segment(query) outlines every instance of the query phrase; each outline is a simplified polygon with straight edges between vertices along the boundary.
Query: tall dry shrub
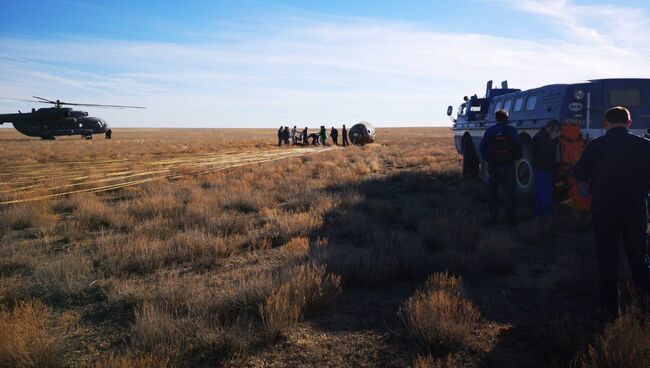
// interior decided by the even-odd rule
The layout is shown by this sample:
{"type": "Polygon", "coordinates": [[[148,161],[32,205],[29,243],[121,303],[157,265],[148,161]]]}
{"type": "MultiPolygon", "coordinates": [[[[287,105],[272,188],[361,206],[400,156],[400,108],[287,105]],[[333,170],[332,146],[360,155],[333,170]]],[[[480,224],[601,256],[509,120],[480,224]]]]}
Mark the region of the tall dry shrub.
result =
{"type": "Polygon", "coordinates": [[[39,294],[44,295],[46,298],[56,302],[64,302],[79,296],[88,288],[93,279],[92,262],[84,256],[76,253],[67,253],[38,266],[33,275],[39,294]]]}
{"type": "Polygon", "coordinates": [[[280,333],[292,326],[301,319],[304,313],[309,309],[318,307],[329,303],[334,297],[340,293],[340,277],[332,274],[327,274],[324,267],[307,264],[297,267],[284,283],[274,289],[259,308],[261,317],[266,328],[271,334],[280,333]]]}
{"type": "Polygon", "coordinates": [[[21,301],[11,311],[0,308],[0,367],[51,367],[55,368],[65,366],[66,356],[70,347],[67,336],[77,323],[78,317],[69,313],[65,313],[58,317],[54,317],[51,310],[39,301],[21,301]]]}
{"type": "Polygon", "coordinates": [[[462,279],[451,275],[438,273],[431,276],[427,281],[423,290],[419,290],[402,305],[400,313],[409,331],[427,345],[434,347],[454,347],[460,345],[468,345],[471,341],[471,336],[480,319],[480,314],[477,308],[463,296],[462,279]]]}
{"type": "Polygon", "coordinates": [[[649,366],[650,360],[650,317],[647,312],[643,312],[638,309],[634,309],[629,313],[624,315],[607,327],[603,335],[598,338],[596,342],[590,345],[585,352],[579,354],[577,359],[579,368],[617,368],[621,367],[632,368],[645,368],[649,366]]]}

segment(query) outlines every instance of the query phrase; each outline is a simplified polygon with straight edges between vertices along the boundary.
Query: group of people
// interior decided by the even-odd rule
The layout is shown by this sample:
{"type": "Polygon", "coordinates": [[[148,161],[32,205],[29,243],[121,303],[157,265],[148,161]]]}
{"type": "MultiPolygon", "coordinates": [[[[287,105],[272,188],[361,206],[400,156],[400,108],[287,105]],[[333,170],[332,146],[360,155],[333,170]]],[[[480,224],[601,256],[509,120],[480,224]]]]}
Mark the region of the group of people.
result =
{"type": "MultiPolygon", "coordinates": [[[[603,124],[606,134],[588,142],[579,160],[572,169],[574,176],[591,196],[591,213],[598,260],[602,294],[604,305],[610,319],[617,318],[619,311],[618,273],[619,242],[622,238],[634,282],[646,295],[650,295],[650,263],[648,252],[648,208],[650,185],[650,129],[643,139],[629,131],[632,121],[630,113],[625,107],[614,107],[605,112],[603,124]]],[[[498,110],[495,114],[497,123],[486,131],[480,145],[481,154],[488,164],[488,197],[490,216],[488,223],[498,222],[497,196],[500,186],[505,190],[506,224],[516,225],[516,177],[515,162],[522,157],[522,147],[517,130],[514,126],[508,124],[508,111],[498,110]]],[[[562,132],[562,124],[556,120],[552,120],[533,137],[533,165],[536,182],[536,197],[534,213],[538,216],[550,216],[552,212],[554,180],[553,176],[557,163],[557,144],[562,132]]]]}
{"type": "MultiPolygon", "coordinates": [[[[317,133],[309,133],[307,126],[300,133],[295,125],[291,130],[288,126],[281,126],[278,131],[278,146],[287,145],[300,145],[305,146],[309,145],[320,146],[327,146],[328,134],[327,129],[322,125],[317,133]]],[[[339,135],[339,131],[335,127],[331,127],[329,135],[333,144],[337,146],[339,145],[338,139],[339,135]]],[[[342,135],[342,146],[349,146],[348,135],[348,130],[344,124],[341,131],[342,135]]]]}

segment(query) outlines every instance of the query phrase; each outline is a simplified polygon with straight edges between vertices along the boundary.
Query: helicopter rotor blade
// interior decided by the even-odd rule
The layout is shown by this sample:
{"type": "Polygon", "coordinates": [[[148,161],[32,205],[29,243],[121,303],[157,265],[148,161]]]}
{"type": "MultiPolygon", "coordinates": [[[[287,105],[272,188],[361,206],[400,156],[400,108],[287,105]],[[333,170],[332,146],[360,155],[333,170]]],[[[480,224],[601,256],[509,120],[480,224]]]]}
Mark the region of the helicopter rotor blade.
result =
{"type": "Polygon", "coordinates": [[[112,105],[94,104],[74,103],[72,103],[60,102],[61,105],[76,106],[86,106],[95,107],[116,108],[123,108],[142,109],[146,109],[146,107],[137,106],[119,105],[112,105]]]}
{"type": "Polygon", "coordinates": [[[43,101],[40,102],[53,103],[51,104],[55,104],[58,102],[53,101],[40,97],[36,96],[32,96],[32,97],[43,101]]]}
{"type": "Polygon", "coordinates": [[[50,103],[48,102],[37,100],[32,100],[15,98],[7,97],[0,97],[0,99],[9,100],[19,101],[26,102],[46,103],[50,103]]]}

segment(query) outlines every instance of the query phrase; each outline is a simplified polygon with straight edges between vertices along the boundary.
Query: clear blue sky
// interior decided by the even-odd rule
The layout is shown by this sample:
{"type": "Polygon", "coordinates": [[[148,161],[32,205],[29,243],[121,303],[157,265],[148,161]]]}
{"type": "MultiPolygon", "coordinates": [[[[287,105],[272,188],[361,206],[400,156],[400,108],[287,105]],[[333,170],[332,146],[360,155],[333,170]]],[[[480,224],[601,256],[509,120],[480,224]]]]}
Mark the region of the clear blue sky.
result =
{"type": "MultiPolygon", "coordinates": [[[[307,1],[285,0],[263,1],[63,1],[57,2],[4,0],[0,6],[0,96],[27,98],[33,95],[77,102],[147,105],[147,111],[89,109],[90,114],[104,117],[115,126],[239,127],[276,126],[286,123],[318,125],[322,123],[368,120],[383,126],[444,125],[446,105],[457,105],[464,94],[481,93],[486,79],[507,80],[519,88],[605,77],[650,77],[650,44],[644,35],[650,35],[650,6],[648,1],[489,0],[433,1],[353,0],[307,1]]],[[[0,100],[0,112],[31,108],[30,104],[0,100]]]]}

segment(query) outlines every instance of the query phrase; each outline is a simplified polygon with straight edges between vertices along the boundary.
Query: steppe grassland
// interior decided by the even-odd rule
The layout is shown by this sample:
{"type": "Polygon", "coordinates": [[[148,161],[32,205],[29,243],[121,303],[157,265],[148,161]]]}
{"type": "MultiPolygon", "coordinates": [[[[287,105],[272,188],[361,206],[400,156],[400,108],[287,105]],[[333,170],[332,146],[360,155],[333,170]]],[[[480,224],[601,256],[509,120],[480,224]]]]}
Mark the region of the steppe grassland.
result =
{"type": "MultiPolygon", "coordinates": [[[[100,367],[207,365],[223,362],[246,365],[240,358],[274,350],[274,343],[290,334],[304,319],[320,315],[345,290],[382,288],[400,281],[420,287],[404,301],[394,317],[402,319],[404,328],[419,347],[408,363],[418,366],[475,366],[494,350],[499,333],[509,327],[486,319],[464,289],[487,275],[497,281],[510,276],[517,265],[512,253],[522,249],[521,242],[541,242],[548,224],[531,222],[522,226],[516,240],[512,234],[481,234],[480,227],[481,185],[459,181],[460,157],[455,153],[448,129],[380,129],[379,144],[323,152],[212,173],[157,180],[109,192],[78,195],[0,207],[0,305],[0,329],[12,332],[0,340],[0,365],[39,366],[94,365],[100,367]]],[[[134,167],[153,159],[221,152],[287,150],[274,147],[276,137],[272,130],[115,130],[113,141],[66,139],[50,142],[20,140],[16,133],[0,131],[2,164],[46,164],[59,161],[134,160],[134,167]]],[[[575,350],[556,352],[565,364],[588,366],[612,366],[631,356],[630,362],[643,362],[645,353],[633,347],[648,340],[643,313],[613,326],[589,347],[563,324],[548,338],[576,344],[575,350]]],[[[577,289],[589,282],[576,273],[563,282],[577,289]]],[[[572,257],[558,257],[557,263],[577,263],[572,257]]]]}

